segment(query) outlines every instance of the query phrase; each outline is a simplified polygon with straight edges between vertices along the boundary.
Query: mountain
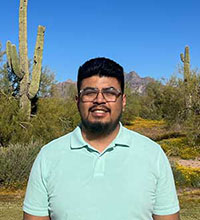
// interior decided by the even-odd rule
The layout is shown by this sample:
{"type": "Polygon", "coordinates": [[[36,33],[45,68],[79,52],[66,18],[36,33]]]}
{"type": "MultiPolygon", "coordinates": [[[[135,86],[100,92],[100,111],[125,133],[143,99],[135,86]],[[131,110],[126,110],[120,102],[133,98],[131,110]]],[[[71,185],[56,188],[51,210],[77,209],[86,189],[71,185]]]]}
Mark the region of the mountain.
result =
{"type": "Polygon", "coordinates": [[[76,82],[75,82],[70,79],[68,79],[68,80],[64,82],[60,82],[54,85],[53,88],[52,96],[55,97],[67,98],[69,96],[74,93],[74,91],[76,88],[76,82]]]}
{"type": "Polygon", "coordinates": [[[153,78],[149,77],[145,77],[143,78],[138,75],[135,71],[131,71],[130,73],[126,73],[125,76],[125,80],[126,84],[130,87],[133,92],[138,92],[136,93],[142,94],[144,93],[146,88],[149,83],[155,81],[153,78]]]}
{"type": "MultiPolygon", "coordinates": [[[[145,91],[147,84],[154,81],[154,79],[150,77],[145,77],[143,78],[138,75],[135,71],[131,71],[130,73],[125,73],[125,83],[130,87],[133,92],[138,92],[136,93],[143,94],[145,91]]],[[[74,93],[74,91],[76,88],[76,82],[75,82],[70,79],[66,80],[68,81],[57,83],[58,84],[54,85],[53,94],[54,97],[60,97],[65,98],[74,93]]]]}

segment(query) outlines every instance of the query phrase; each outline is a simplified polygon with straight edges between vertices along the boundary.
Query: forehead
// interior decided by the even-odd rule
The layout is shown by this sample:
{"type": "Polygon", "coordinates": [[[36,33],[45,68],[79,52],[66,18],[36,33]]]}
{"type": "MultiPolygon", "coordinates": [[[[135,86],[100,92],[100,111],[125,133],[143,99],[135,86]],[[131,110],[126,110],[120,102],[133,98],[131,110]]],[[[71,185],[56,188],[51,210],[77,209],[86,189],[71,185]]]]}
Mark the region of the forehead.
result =
{"type": "Polygon", "coordinates": [[[87,78],[86,78],[82,80],[81,87],[80,89],[83,89],[87,87],[92,87],[101,89],[102,88],[113,87],[117,89],[120,89],[120,84],[119,82],[116,78],[112,77],[101,76],[103,77],[96,76],[92,76],[87,78]]]}

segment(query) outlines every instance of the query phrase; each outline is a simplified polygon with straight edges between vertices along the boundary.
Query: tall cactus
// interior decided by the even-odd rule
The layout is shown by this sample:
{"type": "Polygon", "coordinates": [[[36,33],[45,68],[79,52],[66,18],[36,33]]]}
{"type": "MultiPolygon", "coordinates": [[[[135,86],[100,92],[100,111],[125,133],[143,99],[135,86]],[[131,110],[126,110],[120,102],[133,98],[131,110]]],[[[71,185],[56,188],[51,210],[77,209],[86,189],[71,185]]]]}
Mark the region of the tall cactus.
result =
{"type": "Polygon", "coordinates": [[[182,52],[180,55],[182,63],[183,61],[184,67],[184,81],[187,82],[189,81],[190,75],[190,60],[189,47],[187,46],[185,47],[185,51],[184,55],[182,52]]]}
{"type": "Polygon", "coordinates": [[[28,0],[20,0],[19,15],[19,56],[17,52],[16,46],[9,41],[7,41],[6,47],[6,51],[7,55],[8,65],[13,73],[20,79],[20,107],[25,114],[30,118],[31,110],[31,99],[33,99],[38,92],[40,80],[42,64],[42,57],[43,53],[44,37],[45,27],[39,25],[38,28],[37,37],[34,55],[33,64],[33,68],[30,80],[29,65],[28,57],[27,34],[27,8],[28,0]]]}
{"type": "Polygon", "coordinates": [[[185,96],[185,101],[187,114],[190,115],[191,113],[192,99],[192,95],[190,90],[191,88],[190,89],[191,83],[191,78],[190,63],[190,59],[189,48],[187,45],[185,48],[185,52],[180,54],[181,60],[183,62],[184,66],[184,80],[185,96]]]}

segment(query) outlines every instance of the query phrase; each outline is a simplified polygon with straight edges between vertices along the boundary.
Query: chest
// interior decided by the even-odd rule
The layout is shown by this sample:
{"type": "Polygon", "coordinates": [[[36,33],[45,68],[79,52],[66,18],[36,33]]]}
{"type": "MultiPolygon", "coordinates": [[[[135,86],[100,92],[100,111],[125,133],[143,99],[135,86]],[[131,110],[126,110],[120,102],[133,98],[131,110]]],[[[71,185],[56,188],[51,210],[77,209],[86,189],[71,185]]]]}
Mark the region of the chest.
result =
{"type": "Polygon", "coordinates": [[[144,219],[151,219],[151,214],[153,209],[153,205],[155,201],[155,194],[157,178],[154,171],[145,158],[141,157],[136,157],[128,154],[121,157],[109,157],[108,155],[103,157],[91,156],[86,155],[82,155],[81,163],[77,163],[78,158],[74,158],[70,161],[60,161],[54,168],[48,178],[49,209],[51,214],[51,219],[84,220],[109,220],[113,219],[117,220],[126,219],[137,219],[138,213],[143,213],[139,215],[143,215],[144,215],[144,219]]]}

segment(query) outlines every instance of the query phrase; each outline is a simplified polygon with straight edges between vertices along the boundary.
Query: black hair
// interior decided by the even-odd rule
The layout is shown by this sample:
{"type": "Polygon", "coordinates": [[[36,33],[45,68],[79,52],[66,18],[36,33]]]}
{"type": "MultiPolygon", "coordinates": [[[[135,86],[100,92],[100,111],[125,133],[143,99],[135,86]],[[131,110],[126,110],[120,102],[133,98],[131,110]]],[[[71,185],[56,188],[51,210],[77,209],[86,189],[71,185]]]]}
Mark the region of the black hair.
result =
{"type": "Polygon", "coordinates": [[[124,93],[124,73],[123,69],[119,64],[112,60],[104,57],[97,57],[99,58],[94,58],[87,61],[81,66],[79,68],[78,73],[77,86],[78,92],[80,91],[81,83],[83,79],[96,75],[100,76],[100,77],[104,76],[109,77],[113,77],[117,79],[121,86],[122,93],[124,93]]]}

